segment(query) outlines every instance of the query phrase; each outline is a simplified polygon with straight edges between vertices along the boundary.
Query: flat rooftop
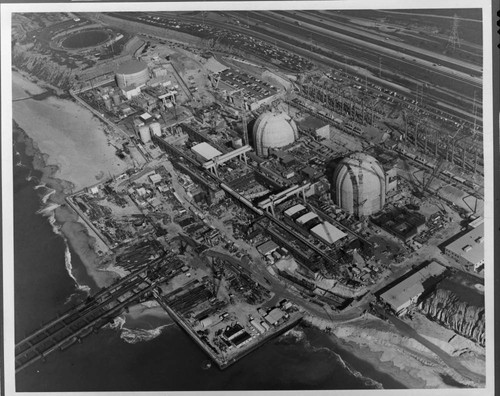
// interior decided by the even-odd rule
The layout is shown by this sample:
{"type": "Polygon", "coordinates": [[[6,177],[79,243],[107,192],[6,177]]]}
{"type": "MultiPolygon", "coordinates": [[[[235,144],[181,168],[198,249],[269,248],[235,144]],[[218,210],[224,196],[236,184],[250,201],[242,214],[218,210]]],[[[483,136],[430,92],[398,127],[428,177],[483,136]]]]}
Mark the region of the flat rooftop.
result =
{"type": "Polygon", "coordinates": [[[216,157],[222,154],[221,152],[209,144],[205,142],[202,142],[191,148],[192,151],[196,154],[200,156],[207,161],[211,160],[216,157]]]}
{"type": "Polygon", "coordinates": [[[405,303],[418,296],[425,291],[424,282],[433,277],[440,275],[447,269],[442,265],[434,261],[429,264],[407,278],[398,283],[381,295],[380,298],[393,307],[393,309],[397,310],[405,303]]]}
{"type": "Polygon", "coordinates": [[[309,212],[305,214],[297,219],[297,223],[301,225],[302,225],[313,219],[318,217],[315,213],[311,212],[309,212]]]}
{"type": "Polygon", "coordinates": [[[317,225],[311,229],[311,233],[329,244],[333,244],[339,240],[347,236],[348,235],[330,223],[329,222],[325,222],[317,225]]]}
{"type": "Polygon", "coordinates": [[[300,211],[306,208],[302,205],[300,203],[289,208],[284,212],[286,216],[291,216],[300,211]]]}
{"type": "Polygon", "coordinates": [[[446,250],[450,251],[472,263],[477,263],[484,260],[484,222],[448,245],[446,246],[446,250]]]}

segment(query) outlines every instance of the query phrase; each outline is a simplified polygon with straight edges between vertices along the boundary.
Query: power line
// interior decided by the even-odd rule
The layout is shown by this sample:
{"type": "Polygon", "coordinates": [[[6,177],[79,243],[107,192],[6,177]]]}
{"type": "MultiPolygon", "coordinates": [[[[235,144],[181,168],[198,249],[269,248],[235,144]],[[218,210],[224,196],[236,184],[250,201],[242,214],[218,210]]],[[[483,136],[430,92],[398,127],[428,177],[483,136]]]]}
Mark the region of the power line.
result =
{"type": "Polygon", "coordinates": [[[457,14],[454,14],[453,22],[452,24],[452,28],[448,39],[447,48],[451,47],[454,52],[458,46],[459,49],[460,47],[460,40],[458,32],[459,24],[459,18],[457,14]]]}

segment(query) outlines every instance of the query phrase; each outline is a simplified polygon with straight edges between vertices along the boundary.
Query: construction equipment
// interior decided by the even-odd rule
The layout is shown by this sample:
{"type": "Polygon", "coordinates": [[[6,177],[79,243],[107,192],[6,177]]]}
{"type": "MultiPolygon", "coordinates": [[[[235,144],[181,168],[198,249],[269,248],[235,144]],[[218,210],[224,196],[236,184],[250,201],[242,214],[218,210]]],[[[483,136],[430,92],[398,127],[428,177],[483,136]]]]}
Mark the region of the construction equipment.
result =
{"type": "Polygon", "coordinates": [[[221,265],[219,259],[215,258],[212,258],[212,260],[208,259],[208,260],[212,274],[212,293],[215,298],[217,298],[218,293],[223,276],[223,270],[221,265]]]}
{"type": "Polygon", "coordinates": [[[423,196],[428,190],[428,189],[438,173],[439,173],[442,166],[444,162],[444,158],[441,158],[429,177],[425,183],[422,175],[422,188],[419,194],[417,195],[423,196]]]}

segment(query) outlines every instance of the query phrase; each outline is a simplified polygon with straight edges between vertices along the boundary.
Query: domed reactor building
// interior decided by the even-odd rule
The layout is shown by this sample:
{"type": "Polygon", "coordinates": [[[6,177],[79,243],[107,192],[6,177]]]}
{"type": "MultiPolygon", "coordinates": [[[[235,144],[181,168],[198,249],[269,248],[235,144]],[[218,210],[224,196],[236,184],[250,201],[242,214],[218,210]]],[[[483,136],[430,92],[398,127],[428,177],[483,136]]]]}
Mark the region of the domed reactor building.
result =
{"type": "Polygon", "coordinates": [[[385,204],[387,188],[386,183],[386,175],[384,169],[376,159],[369,155],[362,153],[353,153],[340,161],[335,168],[333,176],[333,182],[332,186],[334,195],[334,203],[346,211],[359,217],[371,215],[381,210],[385,204]]]}
{"type": "Polygon", "coordinates": [[[116,71],[116,81],[119,88],[124,89],[131,86],[139,87],[144,85],[148,81],[149,73],[147,64],[141,61],[135,60],[130,60],[121,64],[116,71]]]}
{"type": "Polygon", "coordinates": [[[267,157],[269,154],[269,149],[284,147],[294,142],[298,137],[298,130],[296,124],[290,116],[283,112],[265,112],[258,117],[253,128],[253,140],[255,149],[258,155],[262,157],[267,157]]]}

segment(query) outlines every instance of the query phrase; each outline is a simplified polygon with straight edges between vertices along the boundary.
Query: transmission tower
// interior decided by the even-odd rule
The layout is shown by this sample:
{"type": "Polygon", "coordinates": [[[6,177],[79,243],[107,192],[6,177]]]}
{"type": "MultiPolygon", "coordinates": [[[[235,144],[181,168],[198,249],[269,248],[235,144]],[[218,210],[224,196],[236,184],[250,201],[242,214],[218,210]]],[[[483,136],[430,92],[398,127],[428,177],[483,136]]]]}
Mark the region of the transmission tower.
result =
{"type": "Polygon", "coordinates": [[[449,36],[448,41],[447,48],[451,47],[454,52],[458,46],[460,49],[460,39],[458,34],[459,22],[459,18],[457,14],[455,14],[453,20],[452,28],[449,36]]]}

